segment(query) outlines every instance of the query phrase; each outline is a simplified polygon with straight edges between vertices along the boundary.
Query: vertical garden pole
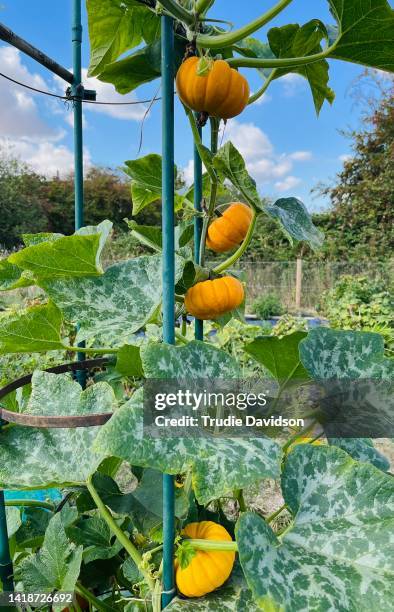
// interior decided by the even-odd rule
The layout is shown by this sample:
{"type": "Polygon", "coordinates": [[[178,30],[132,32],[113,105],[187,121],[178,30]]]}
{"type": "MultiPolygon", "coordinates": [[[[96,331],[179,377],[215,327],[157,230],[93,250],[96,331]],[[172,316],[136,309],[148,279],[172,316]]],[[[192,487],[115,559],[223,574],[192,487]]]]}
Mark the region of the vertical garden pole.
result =
{"type": "MultiPolygon", "coordinates": [[[[203,195],[202,182],[202,162],[196,146],[194,144],[194,207],[196,211],[201,212],[202,210],[201,204],[203,195]]],[[[196,216],[194,222],[194,249],[195,247],[194,255],[195,261],[198,263],[200,259],[200,244],[202,228],[202,219],[200,216],[196,216]]],[[[198,340],[203,340],[203,321],[196,319],[195,322],[195,338],[198,340]]],[[[203,129],[199,128],[200,137],[203,129]]]]}
{"type": "MultiPolygon", "coordinates": [[[[84,197],[83,174],[83,126],[82,103],[83,96],[82,75],[81,69],[82,65],[81,53],[82,39],[81,6],[81,0],[72,0],[72,39],[73,61],[73,72],[74,78],[72,88],[72,94],[74,98],[73,106],[74,122],[74,184],[75,202],[74,206],[75,222],[75,231],[84,226],[84,197]]],[[[76,372],[76,378],[83,388],[86,384],[86,375],[85,371],[81,370],[76,372]]],[[[78,360],[81,361],[85,358],[83,353],[78,353],[78,360]]],[[[81,347],[85,345],[81,343],[81,347]]]]}
{"type": "MultiPolygon", "coordinates": [[[[175,265],[174,242],[174,190],[175,186],[174,173],[174,38],[172,17],[162,16],[161,20],[162,36],[161,41],[162,103],[162,220],[163,242],[162,267],[163,299],[163,341],[170,344],[175,344],[174,314],[175,310],[175,265]]],[[[174,580],[174,539],[175,535],[174,514],[174,486],[173,477],[167,474],[163,474],[163,582],[162,607],[165,608],[171,601],[175,595],[174,580]]]]}
{"type": "Polygon", "coordinates": [[[13,568],[12,561],[10,556],[8,535],[7,528],[6,514],[3,491],[1,489],[0,494],[0,579],[3,591],[13,591],[13,568]]]}

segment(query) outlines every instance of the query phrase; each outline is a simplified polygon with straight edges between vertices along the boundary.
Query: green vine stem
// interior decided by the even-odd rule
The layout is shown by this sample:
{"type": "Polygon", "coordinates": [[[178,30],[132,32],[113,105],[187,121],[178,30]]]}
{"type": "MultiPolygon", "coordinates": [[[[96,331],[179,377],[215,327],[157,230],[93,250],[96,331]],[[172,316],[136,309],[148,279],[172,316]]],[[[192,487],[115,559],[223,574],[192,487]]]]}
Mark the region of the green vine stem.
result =
{"type": "Polygon", "coordinates": [[[259,69],[264,68],[274,68],[272,69],[287,67],[289,68],[311,64],[326,58],[336,47],[340,37],[330,46],[318,53],[302,57],[268,59],[260,58],[239,58],[241,57],[230,58],[226,60],[231,67],[246,67],[259,69]]]}
{"type": "Polygon", "coordinates": [[[313,422],[300,431],[291,436],[283,446],[282,449],[284,453],[288,450],[291,445],[298,439],[313,431],[317,424],[317,421],[313,421],[313,422]]]}
{"type": "Polygon", "coordinates": [[[240,246],[235,252],[235,253],[223,262],[219,264],[212,269],[212,272],[218,274],[222,272],[231,267],[234,263],[240,259],[248,247],[252,239],[256,224],[257,217],[257,213],[254,208],[251,222],[249,226],[247,234],[244,240],[240,246]]]}
{"type": "Polygon", "coordinates": [[[284,504],[274,512],[264,519],[268,523],[270,523],[278,516],[287,508],[286,504],[284,504]]]}
{"type": "Polygon", "coordinates": [[[192,25],[195,19],[193,15],[189,11],[183,7],[175,0],[160,0],[160,5],[166,9],[172,16],[188,25],[192,25]]]}
{"type": "Polygon", "coordinates": [[[122,530],[116,523],[110,512],[101,499],[93,485],[91,478],[89,478],[87,482],[87,488],[98,509],[100,514],[116,537],[126,550],[141,572],[152,593],[155,587],[155,583],[149,573],[144,569],[142,557],[137,549],[122,530]]]}
{"type": "Polygon", "coordinates": [[[67,351],[72,352],[80,352],[89,355],[93,355],[98,354],[96,355],[117,354],[119,350],[120,349],[108,348],[97,348],[91,347],[93,348],[82,347],[66,346],[63,348],[67,351]]]}
{"type": "Polygon", "coordinates": [[[208,551],[214,551],[212,550],[221,551],[233,551],[237,552],[238,548],[237,543],[234,541],[205,540],[205,539],[187,539],[188,544],[192,546],[195,550],[208,551]]]}
{"type": "MultiPolygon", "coordinates": [[[[210,195],[207,213],[204,217],[201,234],[200,249],[200,258],[199,265],[204,267],[205,261],[206,241],[209,225],[214,213],[216,203],[218,186],[218,178],[215,172],[214,179],[211,178],[211,184],[210,195]]],[[[218,144],[220,120],[211,116],[210,120],[211,128],[211,154],[214,156],[217,152],[218,148],[218,144]]]]}
{"type": "Polygon", "coordinates": [[[245,502],[242,489],[237,489],[239,490],[234,491],[234,495],[239,505],[240,512],[245,512],[247,511],[247,507],[245,502]]]}
{"type": "Polygon", "coordinates": [[[231,32],[214,36],[205,35],[201,34],[197,36],[196,42],[200,47],[212,49],[217,49],[230,46],[238,42],[258,30],[269,22],[290,4],[293,0],[280,0],[277,4],[255,20],[251,22],[243,27],[231,32]]]}
{"type": "Polygon", "coordinates": [[[248,105],[252,104],[258,100],[259,98],[263,96],[267,89],[270,84],[275,77],[277,70],[273,69],[270,74],[266,79],[263,84],[261,88],[257,90],[254,94],[250,96],[248,103],[248,105]]]}
{"type": "Polygon", "coordinates": [[[180,332],[181,331],[175,330],[175,337],[181,342],[185,345],[187,345],[189,344],[189,340],[180,332]]]}
{"type": "Polygon", "coordinates": [[[79,582],[77,582],[75,590],[81,597],[83,597],[93,606],[100,612],[112,612],[113,608],[100,600],[89,590],[85,587],[79,582]]]}
{"type": "Polygon", "coordinates": [[[203,145],[198,129],[196,121],[193,113],[188,107],[184,106],[185,112],[189,120],[195,144],[198,150],[201,159],[209,176],[211,181],[217,180],[216,172],[214,170],[212,166],[212,162],[209,154],[209,150],[203,145]]]}
{"type": "Polygon", "coordinates": [[[197,16],[199,17],[206,14],[209,9],[211,8],[214,3],[215,0],[196,0],[195,5],[194,11],[197,16]]]}
{"type": "Polygon", "coordinates": [[[40,508],[48,510],[54,512],[55,506],[49,502],[39,500],[17,499],[10,500],[5,500],[5,506],[10,507],[25,507],[40,508]]]}

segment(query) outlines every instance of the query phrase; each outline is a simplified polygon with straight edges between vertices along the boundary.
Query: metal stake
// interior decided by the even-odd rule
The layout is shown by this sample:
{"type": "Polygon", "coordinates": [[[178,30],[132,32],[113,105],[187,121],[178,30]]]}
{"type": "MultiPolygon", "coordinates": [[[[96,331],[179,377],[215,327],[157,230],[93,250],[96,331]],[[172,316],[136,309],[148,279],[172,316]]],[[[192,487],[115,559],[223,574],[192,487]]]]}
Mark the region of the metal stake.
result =
{"type": "MultiPolygon", "coordinates": [[[[201,212],[202,208],[201,204],[203,195],[202,182],[202,162],[196,146],[194,144],[194,207],[196,211],[201,212]]],[[[194,258],[196,263],[198,263],[200,259],[200,244],[202,228],[202,219],[200,216],[196,216],[194,222],[194,258]]],[[[195,338],[198,340],[203,340],[203,321],[201,320],[195,319],[195,338]]],[[[202,128],[199,127],[199,134],[202,135],[202,128]]]]}
{"type": "MultiPolygon", "coordinates": [[[[163,177],[162,192],[162,220],[163,242],[162,271],[163,297],[163,341],[170,344],[175,344],[175,328],[174,323],[175,301],[175,266],[174,243],[174,101],[174,43],[173,20],[167,16],[161,16],[162,37],[161,42],[162,99],[162,173],[163,177]]],[[[162,607],[165,608],[171,601],[175,595],[174,580],[174,539],[175,535],[174,512],[174,484],[172,475],[163,474],[163,582],[162,607]]]]}

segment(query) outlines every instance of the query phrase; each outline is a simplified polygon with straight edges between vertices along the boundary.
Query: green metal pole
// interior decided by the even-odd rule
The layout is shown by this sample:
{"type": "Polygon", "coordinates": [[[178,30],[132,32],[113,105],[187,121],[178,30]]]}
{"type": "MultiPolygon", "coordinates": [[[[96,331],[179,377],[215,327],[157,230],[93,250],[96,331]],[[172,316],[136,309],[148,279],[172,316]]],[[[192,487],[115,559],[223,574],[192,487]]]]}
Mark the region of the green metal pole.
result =
{"type": "MultiPolygon", "coordinates": [[[[196,211],[201,212],[202,210],[201,204],[203,195],[202,182],[202,162],[196,146],[194,144],[194,207],[196,211]]],[[[198,263],[200,259],[200,244],[202,228],[202,219],[200,216],[196,216],[194,222],[194,249],[195,247],[194,255],[195,261],[198,263]]],[[[203,321],[196,319],[195,322],[195,338],[198,340],[203,340],[203,321]]],[[[202,128],[199,128],[199,134],[202,135],[202,128]]]]}
{"type": "MultiPolygon", "coordinates": [[[[81,5],[81,0],[72,0],[72,39],[73,61],[73,72],[74,78],[71,90],[74,98],[73,106],[74,122],[74,183],[75,203],[74,207],[75,219],[75,231],[84,226],[84,201],[83,168],[83,126],[82,103],[83,95],[82,74],[82,60],[81,56],[82,38],[81,5]]],[[[76,378],[83,388],[86,386],[86,373],[83,369],[76,372],[76,378]]],[[[79,361],[83,361],[85,357],[83,353],[78,353],[77,357],[79,361]]],[[[81,343],[79,346],[83,347],[85,343],[81,343]]]]}
{"type": "MultiPolygon", "coordinates": [[[[162,270],[163,296],[163,341],[170,344],[175,344],[175,326],[174,322],[175,302],[175,293],[174,212],[174,79],[174,42],[173,19],[167,16],[161,16],[161,54],[162,90],[162,173],[163,177],[162,198],[162,221],[163,243],[162,270]]],[[[162,607],[165,608],[171,601],[175,595],[174,576],[174,540],[175,534],[174,509],[174,486],[173,477],[167,474],[163,474],[163,582],[162,607]]]]}
{"type": "MultiPolygon", "coordinates": [[[[0,489],[0,580],[3,591],[14,591],[13,578],[13,568],[12,561],[10,556],[8,535],[5,505],[4,500],[4,492],[0,489]]],[[[1,421],[0,423],[0,430],[1,428],[1,421]]]]}

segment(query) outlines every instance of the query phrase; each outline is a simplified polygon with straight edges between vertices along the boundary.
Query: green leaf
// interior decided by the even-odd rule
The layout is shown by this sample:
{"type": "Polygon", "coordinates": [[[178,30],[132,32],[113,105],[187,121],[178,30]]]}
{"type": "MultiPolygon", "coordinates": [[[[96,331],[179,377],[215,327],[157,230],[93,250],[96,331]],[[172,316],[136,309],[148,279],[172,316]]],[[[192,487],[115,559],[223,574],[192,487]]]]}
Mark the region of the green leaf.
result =
{"type": "Polygon", "coordinates": [[[303,203],[295,197],[281,198],[274,203],[266,206],[265,210],[267,214],[280,222],[282,228],[292,242],[294,238],[297,241],[305,241],[315,250],[319,249],[322,245],[324,240],[324,236],[322,232],[316,228],[312,221],[311,217],[303,203]]]}
{"type": "Polygon", "coordinates": [[[119,350],[117,356],[116,366],[116,370],[123,376],[131,377],[135,377],[139,378],[143,376],[143,371],[141,359],[140,354],[140,347],[133,345],[123,345],[119,350]]]}
{"type": "MultiPolygon", "coordinates": [[[[170,612],[258,612],[259,609],[253,600],[251,592],[246,583],[241,571],[235,566],[230,579],[219,589],[201,598],[185,599],[178,597],[174,598],[166,609],[170,612]]],[[[267,607],[266,612],[271,612],[267,607]]]]}
{"type": "Polygon", "coordinates": [[[375,448],[371,439],[367,438],[334,438],[330,437],[328,441],[330,445],[336,446],[347,452],[353,459],[363,462],[369,462],[377,468],[385,472],[387,472],[390,468],[390,463],[387,458],[383,455],[375,448]]]}
{"type": "Polygon", "coordinates": [[[53,242],[59,239],[64,237],[64,235],[60,233],[44,232],[39,233],[31,234],[22,234],[22,239],[26,247],[33,246],[37,245],[43,242],[53,242]]]}
{"type": "MultiPolygon", "coordinates": [[[[79,324],[77,341],[92,339],[103,344],[120,347],[126,343],[132,344],[135,340],[134,333],[142,328],[158,311],[162,297],[161,255],[140,257],[120,262],[109,267],[102,276],[95,278],[76,278],[49,280],[40,283],[43,288],[71,322],[79,324]]],[[[181,278],[185,260],[176,256],[176,283],[181,278]]]]}
{"type": "MultiPolygon", "coordinates": [[[[200,504],[204,504],[231,491],[235,488],[242,488],[265,477],[277,478],[279,472],[281,449],[276,443],[264,438],[255,439],[193,438],[151,438],[144,436],[143,419],[143,397],[141,389],[128,401],[100,431],[95,444],[96,451],[121,458],[136,466],[148,467],[172,474],[183,473],[191,469],[193,474],[193,484],[196,497],[200,504]]],[[[174,374],[180,376],[189,369],[188,375],[193,375],[190,371],[196,364],[192,358],[188,359],[186,354],[183,350],[182,366],[174,371],[177,361],[162,353],[163,362],[154,365],[154,357],[143,358],[144,369],[167,378],[174,374]]],[[[203,364],[205,375],[199,367],[200,376],[208,376],[208,372],[217,373],[221,362],[215,354],[211,359],[210,350],[221,353],[210,347],[200,351],[200,364],[203,364]]],[[[223,353],[221,376],[226,376],[224,364],[227,356],[223,353]]]]}
{"type": "MultiPolygon", "coordinates": [[[[142,477],[137,488],[133,492],[133,497],[148,511],[163,519],[163,503],[162,480],[162,473],[156,470],[146,469],[143,472],[142,477]]],[[[189,509],[189,501],[185,493],[183,488],[175,488],[175,517],[180,518],[185,517],[189,509]]]]}
{"type": "Polygon", "coordinates": [[[146,7],[134,0],[128,0],[124,3],[120,0],[87,0],[87,6],[89,33],[91,52],[89,71],[89,76],[95,76],[100,74],[107,64],[113,62],[126,51],[139,45],[143,39],[151,41],[157,36],[160,22],[159,17],[146,7]]]}
{"type": "Polygon", "coordinates": [[[237,190],[241,192],[247,202],[257,210],[263,210],[263,204],[257,190],[256,183],[248,173],[246,169],[245,162],[240,153],[231,142],[227,142],[224,146],[220,148],[214,158],[214,166],[221,175],[229,180],[237,190]]]}
{"type": "MultiPolygon", "coordinates": [[[[268,43],[264,43],[257,39],[252,37],[249,37],[238,42],[234,49],[235,51],[244,56],[254,58],[271,59],[275,58],[275,57],[268,43]]],[[[272,70],[271,68],[263,68],[257,70],[266,78],[269,76],[272,70]]]]}
{"type": "Polygon", "coordinates": [[[46,240],[25,248],[20,251],[9,256],[9,261],[22,269],[33,273],[37,279],[70,276],[94,276],[101,275],[103,271],[100,261],[101,252],[112,229],[112,222],[104,221],[96,227],[85,227],[79,230],[72,236],[65,236],[52,240],[46,240]]]}
{"type": "MultiPolygon", "coordinates": [[[[92,453],[91,446],[98,431],[98,427],[91,427],[71,429],[38,429],[30,427],[15,426],[0,432],[1,457],[0,472],[0,487],[15,489],[29,489],[67,486],[83,483],[97,468],[103,459],[103,455],[92,453]]],[[[82,391],[80,385],[65,375],[58,375],[37,371],[33,374],[31,395],[25,411],[27,414],[56,416],[83,415],[112,411],[116,404],[112,388],[107,383],[97,383],[82,391]]]]}
{"type": "Polygon", "coordinates": [[[259,606],[263,609],[275,611],[312,610],[326,611],[337,610],[385,610],[391,607],[394,566],[392,551],[394,536],[394,483],[393,478],[368,464],[355,462],[349,455],[334,447],[299,445],[288,457],[282,477],[282,489],[285,502],[295,517],[294,522],[280,537],[276,536],[267,523],[257,515],[249,512],[241,515],[236,530],[240,561],[248,583],[259,606]]]}
{"type": "MultiPolygon", "coordinates": [[[[270,29],[268,35],[270,46],[276,57],[280,58],[293,57],[302,57],[318,53],[322,51],[321,43],[322,39],[328,37],[327,31],[324,25],[321,21],[315,19],[302,26],[295,24],[291,24],[270,29]]],[[[329,74],[329,65],[326,60],[322,60],[303,66],[297,66],[286,68],[282,68],[275,71],[275,78],[279,78],[284,75],[292,72],[299,74],[309,81],[316,111],[318,114],[325,100],[332,104],[335,95],[332,89],[328,86],[329,74]]]]}
{"type": "Polygon", "coordinates": [[[14,536],[22,525],[21,512],[19,508],[15,507],[6,507],[6,513],[7,529],[8,537],[10,538],[14,536]]]}
{"type": "Polygon", "coordinates": [[[23,511],[23,523],[16,536],[17,546],[18,550],[38,548],[43,543],[45,532],[49,522],[51,515],[48,511],[41,508],[27,507],[23,511]]]}
{"type": "Polygon", "coordinates": [[[312,377],[317,380],[344,379],[354,380],[364,378],[383,380],[392,380],[394,368],[394,361],[384,357],[384,340],[382,336],[374,333],[354,331],[341,331],[324,328],[319,328],[310,331],[306,339],[300,343],[300,355],[303,365],[312,377]]]}
{"type": "Polygon", "coordinates": [[[98,515],[87,518],[82,518],[67,529],[67,536],[77,545],[82,545],[84,549],[83,554],[84,563],[90,563],[98,559],[110,559],[119,553],[123,547],[121,543],[116,540],[112,543],[113,537],[111,532],[105,521],[98,515]]]}
{"type": "Polygon", "coordinates": [[[310,377],[300,361],[299,352],[299,343],[308,335],[303,332],[296,332],[281,338],[270,336],[258,337],[251,343],[245,346],[245,351],[269,370],[276,380],[282,384],[291,382],[292,380],[301,382],[306,380],[310,377]]]}
{"type": "MultiPolygon", "coordinates": [[[[130,220],[132,221],[126,221],[131,231],[131,236],[136,239],[145,246],[147,246],[155,251],[160,252],[162,248],[162,233],[161,229],[157,226],[147,226],[139,225],[136,221],[130,220]]],[[[134,204],[134,198],[133,201],[134,204]]]]}
{"type": "MultiPolygon", "coordinates": [[[[24,590],[32,592],[50,592],[56,590],[73,592],[80,572],[82,557],[82,546],[78,547],[71,545],[66,535],[61,515],[56,513],[50,521],[46,532],[43,546],[37,554],[31,555],[22,561],[18,568],[18,575],[23,582],[24,590]]],[[[62,606],[54,608],[60,610],[62,606]]]]}
{"type": "MultiPolygon", "coordinates": [[[[133,217],[140,212],[148,205],[161,199],[162,191],[162,159],[160,155],[156,154],[150,154],[146,156],[135,160],[130,160],[125,162],[126,167],[125,172],[132,178],[131,191],[133,203],[133,217]]],[[[174,179],[176,176],[177,170],[174,164],[174,179]]]]}
{"type": "Polygon", "coordinates": [[[35,283],[34,281],[23,275],[23,270],[14,264],[10,263],[9,259],[2,259],[0,262],[0,291],[6,291],[29,286],[35,283]]]}
{"type": "Polygon", "coordinates": [[[331,11],[339,26],[340,30],[339,41],[330,53],[329,57],[340,59],[392,72],[394,71],[394,58],[393,54],[394,40],[394,11],[387,0],[338,0],[329,0],[331,11]]]}
{"type": "Polygon", "coordinates": [[[35,306],[14,313],[6,312],[0,316],[0,354],[30,352],[42,352],[52,350],[64,349],[65,348],[60,335],[62,320],[62,316],[60,311],[53,303],[49,302],[48,304],[35,306]]]}

